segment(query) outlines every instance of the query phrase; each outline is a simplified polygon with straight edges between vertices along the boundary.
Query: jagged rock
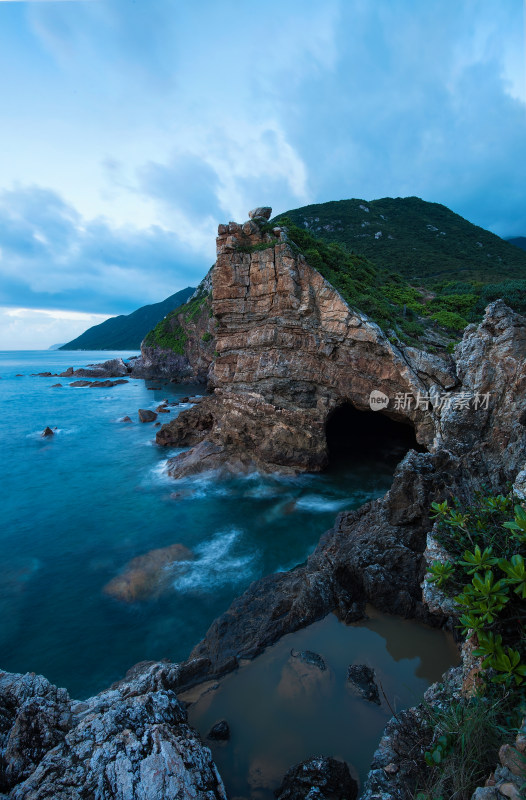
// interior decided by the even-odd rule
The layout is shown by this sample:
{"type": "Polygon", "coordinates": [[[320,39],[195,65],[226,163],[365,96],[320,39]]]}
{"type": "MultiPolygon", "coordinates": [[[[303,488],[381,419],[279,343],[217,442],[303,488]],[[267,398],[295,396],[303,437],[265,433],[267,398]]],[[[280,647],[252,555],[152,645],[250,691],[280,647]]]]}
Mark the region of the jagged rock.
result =
{"type": "Polygon", "coordinates": [[[119,421],[127,423],[131,423],[132,421],[130,417],[126,415],[119,421]]]}
{"type": "Polygon", "coordinates": [[[71,725],[71,713],[69,696],[65,689],[59,689],[51,684],[43,677],[31,673],[22,675],[0,672],[0,792],[7,791],[30,775],[47,752],[51,750],[63,740],[71,725]]]}
{"type": "Polygon", "coordinates": [[[126,566],[124,572],[111,580],[103,589],[104,593],[121,601],[130,603],[145,599],[162,591],[170,581],[170,576],[166,569],[170,564],[179,561],[187,561],[193,559],[193,552],[179,543],[166,547],[152,550],[145,554],[134,558],[126,566]]]}
{"type": "Polygon", "coordinates": [[[71,383],[70,384],[71,387],[87,387],[91,386],[92,381],[84,380],[79,380],[71,383]]]}
{"type": "Polygon", "coordinates": [[[62,384],[60,383],[56,383],[51,386],[51,388],[62,388],[62,384]]]}
{"type": "Polygon", "coordinates": [[[351,775],[347,763],[328,757],[315,757],[302,762],[288,770],[283,779],[281,786],[274,792],[277,800],[330,800],[355,800],[358,793],[358,785],[351,775]]]}
{"type": "Polygon", "coordinates": [[[107,379],[103,381],[94,381],[90,383],[90,388],[104,388],[111,387],[130,382],[124,379],[112,380],[107,379]]]}
{"type": "Polygon", "coordinates": [[[272,207],[258,207],[248,212],[250,220],[257,218],[261,218],[267,220],[269,220],[272,214],[272,207]]]}
{"type": "Polygon", "coordinates": [[[157,418],[157,413],[150,410],[144,409],[139,409],[138,414],[140,422],[144,423],[149,422],[155,421],[157,418]]]}
{"type": "Polygon", "coordinates": [[[362,664],[349,665],[347,675],[348,681],[361,697],[370,702],[381,705],[378,686],[375,681],[375,673],[374,669],[362,664]]]}
{"type": "Polygon", "coordinates": [[[71,702],[65,690],[58,689],[39,676],[0,674],[0,691],[2,763],[0,791],[10,789],[9,800],[112,800],[226,800],[225,790],[210,753],[187,723],[186,711],[168,685],[178,672],[154,663],[113,688],[83,702],[71,702]]]}
{"type": "Polygon", "coordinates": [[[41,435],[42,435],[43,438],[50,437],[54,435],[54,432],[48,425],[43,431],[41,435]]]}
{"type": "Polygon", "coordinates": [[[392,488],[385,496],[354,511],[339,513],[334,527],[322,536],[317,547],[306,563],[289,572],[271,575],[254,582],[210,627],[204,639],[193,649],[192,656],[209,658],[212,672],[222,672],[227,662],[241,658],[252,658],[283,635],[301,628],[335,610],[344,620],[349,610],[355,620],[368,600],[378,608],[407,617],[415,616],[429,621],[429,614],[423,605],[420,584],[424,567],[422,557],[430,524],[429,511],[431,499],[453,491],[459,479],[457,460],[443,455],[419,454],[411,450],[395,471],[392,488]]]}
{"type": "Polygon", "coordinates": [[[207,736],[208,739],[220,741],[227,741],[230,737],[230,729],[228,724],[226,720],[220,720],[212,726],[207,736]]]}
{"type": "Polygon", "coordinates": [[[120,358],[116,358],[97,364],[91,365],[75,370],[72,366],[58,376],[63,377],[110,378],[122,377],[131,373],[131,368],[120,358]]]}

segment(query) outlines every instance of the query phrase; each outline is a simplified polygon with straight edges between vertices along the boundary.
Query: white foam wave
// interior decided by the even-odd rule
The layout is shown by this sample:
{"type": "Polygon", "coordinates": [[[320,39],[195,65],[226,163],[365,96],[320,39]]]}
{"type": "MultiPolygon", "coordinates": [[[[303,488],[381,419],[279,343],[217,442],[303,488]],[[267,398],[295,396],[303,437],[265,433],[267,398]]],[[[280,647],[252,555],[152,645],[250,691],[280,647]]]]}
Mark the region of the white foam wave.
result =
{"type": "Polygon", "coordinates": [[[212,539],[199,545],[195,550],[196,559],[190,561],[178,562],[170,567],[174,574],[173,588],[177,591],[183,593],[193,592],[207,593],[221,585],[247,583],[253,573],[253,564],[257,556],[257,551],[245,555],[235,554],[235,547],[243,533],[238,529],[234,528],[225,532],[220,532],[212,539]]]}
{"type": "Polygon", "coordinates": [[[297,500],[296,505],[296,510],[308,511],[322,513],[331,511],[335,512],[349,505],[349,498],[336,498],[330,499],[320,495],[305,495],[297,500]]]}

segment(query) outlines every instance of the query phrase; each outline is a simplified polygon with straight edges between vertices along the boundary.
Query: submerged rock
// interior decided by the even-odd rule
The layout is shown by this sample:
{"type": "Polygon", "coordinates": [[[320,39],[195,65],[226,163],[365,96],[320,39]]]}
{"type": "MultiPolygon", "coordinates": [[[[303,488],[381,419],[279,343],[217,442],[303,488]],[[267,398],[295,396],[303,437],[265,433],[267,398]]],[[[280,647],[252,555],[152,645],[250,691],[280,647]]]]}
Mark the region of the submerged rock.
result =
{"type": "Polygon", "coordinates": [[[361,697],[370,702],[381,705],[378,687],[375,680],[375,670],[363,664],[356,664],[348,667],[348,672],[347,677],[348,681],[361,697]]]}
{"type": "Polygon", "coordinates": [[[41,435],[44,438],[50,437],[54,435],[54,432],[48,425],[43,431],[41,435]]]}
{"type": "Polygon", "coordinates": [[[140,422],[144,423],[149,422],[155,421],[157,418],[157,413],[153,411],[145,409],[139,409],[138,414],[140,422]]]}
{"type": "Polygon", "coordinates": [[[177,543],[167,547],[155,549],[134,558],[127,564],[124,572],[114,578],[104,586],[104,593],[121,601],[131,603],[143,600],[163,590],[169,582],[170,575],[166,568],[175,561],[187,561],[193,559],[193,553],[183,545],[177,543]]]}
{"type": "Polygon", "coordinates": [[[126,423],[130,423],[132,422],[131,418],[127,415],[120,420],[120,421],[126,423]]]}
{"type": "Polygon", "coordinates": [[[222,741],[227,741],[230,737],[230,729],[227,720],[220,720],[212,726],[207,736],[208,739],[222,741]]]}
{"type": "Polygon", "coordinates": [[[348,765],[344,762],[330,757],[315,757],[302,762],[288,770],[283,779],[281,786],[275,792],[276,800],[327,800],[355,800],[358,793],[358,784],[351,775],[348,765]]]}
{"type": "Polygon", "coordinates": [[[309,650],[301,651],[297,651],[291,650],[291,655],[293,658],[297,658],[304,663],[317,667],[319,670],[324,671],[326,670],[326,666],[325,662],[322,657],[318,654],[314,652],[309,650]]]}

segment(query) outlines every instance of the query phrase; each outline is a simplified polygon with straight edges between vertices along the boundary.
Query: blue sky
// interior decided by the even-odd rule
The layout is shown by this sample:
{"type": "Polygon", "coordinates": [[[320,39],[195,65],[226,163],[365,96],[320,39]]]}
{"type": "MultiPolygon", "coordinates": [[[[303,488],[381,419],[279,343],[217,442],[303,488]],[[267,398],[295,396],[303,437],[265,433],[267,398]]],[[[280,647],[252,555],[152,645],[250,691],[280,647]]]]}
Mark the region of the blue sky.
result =
{"type": "Polygon", "coordinates": [[[239,0],[147,0],[0,0],[0,348],[43,346],[70,338],[107,315],[127,312],[199,281],[214,260],[216,223],[246,218],[249,208],[268,203],[277,212],[309,203],[352,197],[415,196],[445,204],[468,219],[503,236],[526,235],[526,75],[524,3],[520,0],[269,0],[261,5],[239,0]]]}

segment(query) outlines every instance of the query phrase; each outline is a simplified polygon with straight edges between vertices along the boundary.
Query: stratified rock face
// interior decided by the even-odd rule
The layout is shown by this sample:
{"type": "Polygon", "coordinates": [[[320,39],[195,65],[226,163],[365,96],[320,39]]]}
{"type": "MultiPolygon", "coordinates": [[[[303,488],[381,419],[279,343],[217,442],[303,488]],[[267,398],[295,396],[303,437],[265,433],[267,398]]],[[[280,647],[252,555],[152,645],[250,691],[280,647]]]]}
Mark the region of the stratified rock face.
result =
{"type": "Polygon", "coordinates": [[[172,689],[166,688],[175,670],[153,665],[118,686],[84,702],[71,702],[66,692],[53,686],[40,676],[0,673],[0,737],[2,760],[0,791],[10,791],[10,800],[147,800],[226,800],[224,788],[208,749],[203,746],[198,736],[186,723],[186,712],[172,689]]]}
{"type": "Polygon", "coordinates": [[[160,430],[156,440],[161,445],[197,446],[172,460],[170,471],[174,478],[206,469],[246,470],[320,470],[327,464],[326,424],[332,413],[347,402],[359,410],[369,410],[371,393],[380,392],[390,400],[382,413],[414,427],[418,441],[433,453],[442,449],[471,460],[475,475],[489,487],[498,488],[526,463],[526,321],[499,301],[488,306],[482,325],[468,327],[454,359],[409,347],[396,347],[368,317],[352,310],[333,287],[291,247],[282,228],[270,231],[260,215],[243,224],[220,225],[217,243],[217,262],[211,273],[212,311],[214,315],[217,357],[210,368],[209,384],[216,392],[160,430]]]}
{"type": "MultiPolygon", "coordinates": [[[[414,422],[422,441],[427,442],[433,431],[421,409],[395,409],[393,401],[398,393],[425,394],[426,386],[402,355],[375,324],[364,315],[352,311],[333,287],[299,255],[293,251],[282,234],[262,233],[258,225],[251,221],[241,226],[234,223],[221,227],[217,242],[217,261],[212,274],[212,309],[218,322],[216,345],[217,355],[212,377],[215,386],[232,393],[256,392],[278,408],[299,408],[324,421],[328,413],[348,399],[359,409],[369,410],[370,393],[374,390],[383,391],[391,400],[389,412],[394,418],[414,422]]],[[[451,372],[451,364],[442,364],[448,385],[454,385],[455,379],[451,372]]],[[[436,388],[443,389],[437,379],[436,388]]]]}

